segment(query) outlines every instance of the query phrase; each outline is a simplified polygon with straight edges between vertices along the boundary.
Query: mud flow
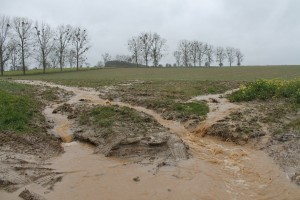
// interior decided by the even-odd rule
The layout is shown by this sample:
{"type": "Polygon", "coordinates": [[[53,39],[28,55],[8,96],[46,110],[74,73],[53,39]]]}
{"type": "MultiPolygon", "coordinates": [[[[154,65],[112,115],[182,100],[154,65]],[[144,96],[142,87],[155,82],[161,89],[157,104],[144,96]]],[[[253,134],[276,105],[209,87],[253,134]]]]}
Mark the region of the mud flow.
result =
{"type": "Polygon", "coordinates": [[[37,81],[18,81],[22,83],[43,86],[56,87],[75,93],[67,103],[73,106],[79,102],[96,105],[105,105],[109,104],[132,108],[151,116],[160,124],[166,128],[173,134],[181,138],[189,148],[187,156],[181,148],[174,148],[172,152],[177,159],[176,164],[172,165],[165,164],[159,168],[153,164],[141,163],[134,163],[130,160],[117,158],[108,158],[103,155],[94,153],[95,147],[91,145],[73,141],[72,120],[61,114],[52,112],[62,104],[55,104],[47,106],[44,112],[47,119],[53,123],[54,127],[50,132],[57,136],[62,138],[65,152],[59,156],[48,160],[48,167],[63,175],[62,179],[55,184],[51,190],[47,190],[36,182],[27,183],[25,187],[11,193],[0,191],[0,199],[20,199],[19,194],[25,188],[47,199],[121,199],[125,200],[140,199],[234,199],[262,199],[300,199],[300,190],[296,185],[292,184],[286,176],[272,160],[262,152],[220,141],[210,136],[204,137],[208,128],[240,107],[229,102],[220,95],[212,95],[196,97],[189,101],[206,101],[210,108],[210,112],[205,120],[194,130],[187,130],[180,122],[164,119],[158,114],[151,110],[142,107],[134,106],[120,102],[112,102],[100,99],[97,91],[87,88],[70,87],[37,81]]]}

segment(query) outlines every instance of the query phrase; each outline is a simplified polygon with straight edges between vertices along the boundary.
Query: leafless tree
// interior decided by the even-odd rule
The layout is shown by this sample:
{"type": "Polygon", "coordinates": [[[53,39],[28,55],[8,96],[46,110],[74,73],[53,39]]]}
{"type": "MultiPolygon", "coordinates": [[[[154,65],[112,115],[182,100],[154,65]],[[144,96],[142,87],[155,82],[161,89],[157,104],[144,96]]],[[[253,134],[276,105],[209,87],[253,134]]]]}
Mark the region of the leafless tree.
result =
{"type": "Polygon", "coordinates": [[[139,37],[132,37],[132,38],[128,40],[128,49],[130,53],[131,51],[132,57],[132,58],[134,62],[137,66],[139,66],[141,53],[141,43],[139,39],[139,37]]]}
{"type": "Polygon", "coordinates": [[[200,68],[202,65],[203,58],[205,54],[205,50],[204,45],[203,43],[198,41],[197,44],[197,58],[199,65],[200,68]]]}
{"type": "Polygon", "coordinates": [[[4,68],[5,64],[9,59],[12,49],[10,46],[9,40],[10,32],[10,20],[8,17],[4,16],[0,16],[0,64],[1,76],[3,76],[4,68]]]}
{"type": "Polygon", "coordinates": [[[104,66],[109,60],[110,62],[112,58],[110,54],[109,53],[105,53],[101,55],[104,63],[104,66]]]}
{"type": "Polygon", "coordinates": [[[15,17],[13,20],[13,27],[16,33],[17,40],[18,44],[20,47],[21,55],[21,59],[23,74],[25,75],[26,68],[27,68],[26,64],[26,60],[29,56],[30,50],[30,43],[32,32],[32,21],[26,18],[15,17]]]}
{"type": "Polygon", "coordinates": [[[223,62],[226,57],[226,53],[224,48],[222,47],[217,47],[216,50],[216,60],[219,64],[220,68],[221,67],[223,66],[223,62]]]}
{"type": "Polygon", "coordinates": [[[181,66],[181,60],[182,56],[181,51],[175,51],[173,54],[176,60],[176,66],[179,66],[177,67],[181,66]]]}
{"type": "Polygon", "coordinates": [[[226,49],[227,59],[229,63],[230,67],[231,67],[233,62],[234,62],[236,58],[236,54],[235,49],[231,47],[227,47],[226,49]]]}
{"type": "Polygon", "coordinates": [[[182,59],[181,57],[182,61],[183,66],[188,67],[190,62],[190,42],[186,40],[181,40],[179,43],[178,51],[182,52],[181,53],[182,59]]]}
{"type": "Polygon", "coordinates": [[[73,33],[72,36],[72,41],[74,48],[75,52],[76,64],[77,71],[79,68],[79,64],[84,62],[86,58],[85,55],[85,54],[89,49],[89,43],[87,31],[86,29],[83,29],[79,27],[78,27],[76,28],[75,28],[73,33]]]}
{"type": "Polygon", "coordinates": [[[50,60],[50,64],[51,68],[57,68],[57,67],[59,63],[58,60],[59,62],[58,50],[57,52],[55,48],[54,50],[50,52],[49,58],[50,60]]]}
{"type": "Polygon", "coordinates": [[[198,59],[198,49],[199,51],[198,45],[198,41],[191,41],[190,44],[190,56],[192,60],[194,68],[195,67],[196,67],[198,59]]]}
{"type": "Polygon", "coordinates": [[[9,59],[11,67],[9,68],[13,71],[19,70],[20,56],[20,51],[19,51],[17,43],[13,40],[10,41],[11,45],[10,43],[11,53],[9,59]]]}
{"type": "Polygon", "coordinates": [[[67,50],[72,38],[72,30],[73,30],[72,26],[68,25],[62,25],[58,27],[57,30],[55,38],[55,51],[57,51],[59,65],[61,70],[63,69],[67,50]]]}
{"type": "Polygon", "coordinates": [[[36,24],[34,28],[35,30],[35,37],[36,43],[38,47],[39,53],[38,52],[39,59],[42,65],[43,71],[44,74],[48,64],[48,58],[50,53],[53,49],[53,44],[54,46],[53,39],[53,32],[51,28],[48,24],[35,22],[37,23],[36,24]]]}
{"type": "Polygon", "coordinates": [[[242,61],[243,63],[244,57],[244,56],[240,49],[236,49],[235,51],[235,55],[237,60],[237,65],[240,66],[241,66],[242,61]]]}
{"type": "Polygon", "coordinates": [[[159,62],[164,55],[167,49],[166,48],[166,44],[167,40],[161,37],[159,34],[155,33],[154,33],[152,37],[152,42],[151,55],[153,62],[154,67],[158,67],[159,66],[159,62]]]}
{"type": "Polygon", "coordinates": [[[69,63],[69,67],[72,68],[74,67],[76,60],[76,52],[72,49],[70,49],[67,54],[67,58],[69,63]]]}
{"type": "Polygon", "coordinates": [[[141,33],[139,36],[141,51],[142,56],[144,61],[146,65],[147,68],[148,66],[148,64],[151,57],[151,52],[153,44],[153,37],[152,33],[148,32],[150,33],[141,33]]]}
{"type": "Polygon", "coordinates": [[[213,61],[213,57],[215,52],[214,50],[214,47],[212,45],[206,44],[204,46],[206,58],[207,63],[206,61],[206,65],[208,68],[213,61]]]}

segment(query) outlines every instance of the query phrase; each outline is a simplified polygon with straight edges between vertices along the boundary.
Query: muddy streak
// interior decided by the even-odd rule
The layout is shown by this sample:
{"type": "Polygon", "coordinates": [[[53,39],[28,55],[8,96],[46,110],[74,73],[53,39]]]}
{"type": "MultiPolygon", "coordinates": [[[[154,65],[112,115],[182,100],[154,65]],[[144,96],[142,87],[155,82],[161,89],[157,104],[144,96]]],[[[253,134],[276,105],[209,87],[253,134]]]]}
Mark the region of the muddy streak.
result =
{"type": "Polygon", "coordinates": [[[220,120],[224,119],[227,116],[232,112],[240,108],[240,106],[236,104],[234,104],[228,101],[229,100],[223,97],[227,95],[228,95],[238,90],[236,88],[235,90],[231,90],[221,95],[219,94],[213,95],[209,95],[194,97],[193,99],[189,100],[189,102],[198,101],[206,101],[209,106],[210,111],[207,115],[207,116],[206,120],[200,123],[194,131],[194,133],[200,136],[204,137],[206,134],[208,129],[213,125],[220,120]]]}
{"type": "MultiPolygon", "coordinates": [[[[35,81],[21,81],[24,83],[38,85],[46,85],[52,87],[58,87],[75,93],[68,103],[74,104],[83,99],[86,103],[104,105],[108,103],[110,104],[129,107],[148,114],[152,116],[161,124],[170,129],[171,132],[180,136],[190,147],[193,158],[187,161],[182,161],[175,167],[164,167],[156,176],[152,176],[151,167],[143,167],[129,163],[125,163],[100,156],[92,154],[93,150],[82,146],[80,143],[65,147],[66,153],[60,157],[51,161],[53,167],[59,171],[72,172],[65,177],[62,182],[58,184],[54,191],[46,195],[48,199],[57,199],[58,197],[68,199],[94,199],[100,196],[106,199],[208,199],[298,199],[300,192],[298,188],[289,182],[285,176],[280,170],[264,153],[248,149],[243,147],[221,142],[209,137],[201,138],[185,129],[179,122],[164,119],[158,114],[151,110],[142,107],[134,106],[120,102],[111,102],[100,99],[97,92],[93,89],[70,87],[35,81]],[[141,182],[134,182],[132,179],[137,176],[140,176],[141,182]]],[[[212,113],[208,115],[208,119],[205,123],[215,122],[221,119],[230,113],[231,109],[237,108],[216,95],[205,96],[204,100],[210,100],[209,105],[212,113]]],[[[195,100],[200,100],[204,97],[199,97],[195,100]]],[[[65,126],[62,122],[59,127],[65,126]]]]}
{"type": "Polygon", "coordinates": [[[56,136],[61,138],[64,141],[62,142],[68,143],[73,141],[73,134],[70,129],[71,125],[71,122],[66,118],[68,117],[63,115],[56,113],[54,115],[53,110],[58,107],[59,104],[58,103],[55,107],[53,106],[48,106],[45,108],[43,113],[46,117],[48,121],[55,124],[54,128],[51,130],[50,131],[52,134],[56,136]]]}

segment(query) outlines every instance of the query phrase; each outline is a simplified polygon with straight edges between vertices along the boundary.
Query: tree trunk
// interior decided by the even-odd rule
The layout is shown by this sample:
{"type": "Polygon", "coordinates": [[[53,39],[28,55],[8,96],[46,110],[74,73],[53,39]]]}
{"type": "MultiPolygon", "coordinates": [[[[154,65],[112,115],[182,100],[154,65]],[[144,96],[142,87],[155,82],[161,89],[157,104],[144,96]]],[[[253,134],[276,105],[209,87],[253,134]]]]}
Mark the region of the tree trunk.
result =
{"type": "Polygon", "coordinates": [[[1,69],[1,76],[3,76],[4,66],[2,54],[2,52],[0,52],[0,63],[1,67],[0,65],[1,69]]]}
{"type": "Polygon", "coordinates": [[[45,73],[46,68],[46,64],[45,53],[43,51],[42,55],[43,53],[42,57],[43,56],[42,60],[43,58],[43,73],[45,73]]]}
{"type": "Polygon", "coordinates": [[[25,63],[25,57],[23,47],[22,49],[22,63],[23,75],[25,75],[26,68],[25,63]]]}
{"type": "Polygon", "coordinates": [[[79,69],[79,55],[77,53],[76,58],[76,66],[78,72],[79,69]]]}

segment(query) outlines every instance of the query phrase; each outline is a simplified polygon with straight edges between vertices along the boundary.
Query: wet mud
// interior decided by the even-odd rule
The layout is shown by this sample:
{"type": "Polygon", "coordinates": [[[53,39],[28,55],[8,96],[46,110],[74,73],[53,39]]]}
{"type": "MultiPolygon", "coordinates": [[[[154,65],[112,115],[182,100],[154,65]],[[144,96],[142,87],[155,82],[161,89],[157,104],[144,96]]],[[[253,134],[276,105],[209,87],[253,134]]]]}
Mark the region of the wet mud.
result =
{"type": "MultiPolygon", "coordinates": [[[[100,99],[97,92],[89,88],[83,88],[69,87],[36,81],[22,81],[22,83],[55,87],[73,92],[74,96],[67,101],[71,105],[84,102],[91,104],[105,105],[109,104],[132,108],[137,111],[142,112],[152,117],[172,134],[180,138],[186,147],[182,148],[177,145],[172,151],[173,155],[179,155],[175,165],[169,165],[165,163],[160,163],[160,167],[152,163],[136,163],[131,160],[95,154],[95,147],[88,144],[73,141],[72,121],[66,115],[52,112],[62,104],[49,105],[44,113],[54,127],[51,131],[56,135],[62,138],[65,152],[59,156],[47,160],[50,169],[63,177],[53,186],[51,191],[47,190],[39,184],[32,182],[26,185],[27,189],[47,199],[96,199],[100,197],[106,199],[216,199],[298,199],[300,192],[299,188],[291,182],[282,171],[264,152],[222,141],[210,136],[203,137],[211,126],[224,118],[239,107],[230,103],[220,95],[197,97],[190,101],[207,101],[210,107],[210,112],[206,120],[201,123],[195,130],[187,130],[184,125],[179,122],[165,119],[152,110],[119,102],[112,102],[100,99]],[[188,146],[188,157],[183,156],[186,152],[188,146]]],[[[7,199],[18,199],[19,193],[25,189],[21,188],[13,193],[0,192],[0,197],[7,199]]]]}

